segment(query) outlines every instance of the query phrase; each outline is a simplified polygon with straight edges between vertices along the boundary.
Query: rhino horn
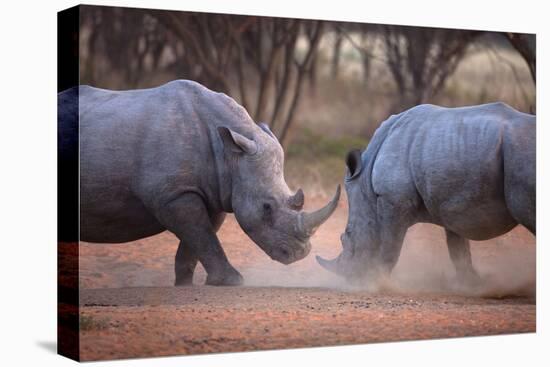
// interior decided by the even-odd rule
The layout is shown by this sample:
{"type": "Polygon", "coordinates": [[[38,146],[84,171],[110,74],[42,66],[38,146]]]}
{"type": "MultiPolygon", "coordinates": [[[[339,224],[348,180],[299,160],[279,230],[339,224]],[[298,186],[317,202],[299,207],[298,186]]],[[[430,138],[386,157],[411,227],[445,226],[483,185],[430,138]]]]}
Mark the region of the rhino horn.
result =
{"type": "Polygon", "coordinates": [[[288,199],[288,202],[291,207],[297,210],[301,210],[303,208],[304,202],[304,194],[301,188],[295,194],[288,199]]]}
{"type": "Polygon", "coordinates": [[[336,191],[334,196],[329,203],[322,208],[316,211],[312,212],[303,212],[299,214],[298,221],[298,229],[301,234],[305,237],[309,237],[316,231],[319,226],[327,220],[336,208],[339,200],[341,189],[339,184],[336,191]]]}
{"type": "Polygon", "coordinates": [[[316,256],[316,259],[319,264],[325,269],[329,271],[338,275],[342,275],[342,272],[340,268],[340,259],[342,255],[340,254],[337,258],[330,260],[325,259],[319,256],[316,256]]]}

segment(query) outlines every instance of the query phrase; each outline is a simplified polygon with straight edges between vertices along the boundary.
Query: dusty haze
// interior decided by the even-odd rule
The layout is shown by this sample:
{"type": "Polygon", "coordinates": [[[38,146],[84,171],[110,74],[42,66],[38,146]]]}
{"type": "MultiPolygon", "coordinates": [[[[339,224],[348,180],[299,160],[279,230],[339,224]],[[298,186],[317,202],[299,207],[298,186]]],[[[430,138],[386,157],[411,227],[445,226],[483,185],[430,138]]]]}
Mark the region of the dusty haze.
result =
{"type": "MultiPolygon", "coordinates": [[[[305,259],[288,266],[273,262],[246,237],[231,215],[218,233],[230,260],[245,278],[245,287],[214,287],[210,286],[174,287],[174,256],[179,241],[171,234],[165,233],[128,244],[80,244],[80,323],[81,359],[86,360],[289,348],[471,336],[534,332],[536,327],[535,271],[535,238],[521,227],[495,240],[472,243],[473,261],[483,279],[482,285],[466,288],[456,284],[442,228],[422,223],[411,228],[406,238],[401,257],[391,279],[381,284],[372,284],[362,287],[351,287],[341,279],[321,269],[314,259],[316,254],[327,257],[336,256],[340,249],[338,238],[346,223],[347,205],[344,197],[336,212],[314,236],[312,253],[305,259]]],[[[202,284],[206,277],[200,266],[194,279],[196,284],[202,284]]],[[[316,207],[327,198],[321,197],[307,202],[307,206],[316,207]]],[[[71,249],[70,244],[59,246],[62,253],[71,249]]]]}
{"type": "MultiPolygon", "coordinates": [[[[406,293],[415,292],[427,292],[498,296],[533,295],[535,291],[535,237],[524,228],[519,226],[503,236],[487,241],[472,241],[471,246],[474,265],[482,278],[482,283],[474,287],[465,287],[455,282],[455,271],[448,254],[444,232],[441,227],[422,223],[411,227],[407,233],[400,258],[391,278],[378,284],[369,284],[361,287],[348,285],[344,280],[322,269],[315,260],[315,255],[331,258],[341,251],[339,237],[345,227],[347,215],[347,202],[344,194],[337,210],[312,238],[312,252],[306,259],[290,265],[284,265],[273,261],[243,233],[233,215],[229,216],[219,232],[219,237],[230,260],[245,277],[245,286],[314,287],[406,293]]],[[[174,280],[173,263],[178,241],[172,234],[166,232],[153,237],[125,244],[81,244],[81,285],[85,288],[107,288],[149,286],[171,286],[174,280]]],[[[196,284],[203,284],[206,274],[199,264],[194,280],[196,284]]],[[[306,202],[306,208],[322,204],[325,197],[318,197],[306,202]]]]}

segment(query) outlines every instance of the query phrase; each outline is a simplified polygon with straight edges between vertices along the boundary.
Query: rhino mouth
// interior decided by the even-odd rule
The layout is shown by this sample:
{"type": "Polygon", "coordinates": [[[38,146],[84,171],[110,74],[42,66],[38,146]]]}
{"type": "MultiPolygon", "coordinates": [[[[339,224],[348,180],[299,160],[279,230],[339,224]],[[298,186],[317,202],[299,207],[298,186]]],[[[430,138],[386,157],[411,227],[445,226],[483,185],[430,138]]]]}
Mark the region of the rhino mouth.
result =
{"type": "MultiPolygon", "coordinates": [[[[304,258],[310,253],[311,249],[310,238],[323,223],[330,217],[337,207],[341,191],[340,185],[338,185],[335,194],[331,200],[322,208],[312,212],[301,211],[297,213],[293,230],[290,238],[288,238],[287,227],[278,234],[281,238],[287,237],[287,241],[280,244],[266,252],[272,259],[287,265],[304,258]]],[[[301,188],[294,197],[291,197],[291,201],[295,202],[296,207],[303,205],[303,194],[301,188]]]]}
{"type": "Polygon", "coordinates": [[[306,257],[310,253],[311,249],[311,244],[308,240],[304,242],[300,242],[299,246],[291,246],[284,245],[277,247],[270,252],[269,256],[274,260],[287,265],[302,259],[306,257]]]}
{"type": "Polygon", "coordinates": [[[363,251],[357,251],[346,236],[342,234],[341,239],[342,250],[336,258],[332,259],[326,259],[320,256],[316,256],[317,263],[326,270],[340,276],[345,278],[350,281],[354,281],[366,277],[366,272],[371,270],[374,268],[366,264],[369,261],[362,261],[368,259],[363,251]]]}
{"type": "MultiPolygon", "coordinates": [[[[341,190],[339,185],[335,194],[331,200],[322,208],[312,212],[300,211],[293,210],[285,213],[285,217],[277,227],[270,227],[267,233],[260,230],[254,230],[250,228],[244,230],[263,251],[273,260],[286,264],[290,264],[306,257],[311,252],[311,247],[310,238],[321,225],[330,217],[337,207],[341,190]]],[[[291,198],[296,206],[303,204],[303,195],[300,189],[297,194],[291,198]]]]}
{"type": "Polygon", "coordinates": [[[373,258],[369,257],[363,252],[358,253],[356,252],[353,253],[348,249],[344,247],[343,251],[334,259],[326,259],[320,256],[316,256],[316,259],[320,266],[326,270],[344,278],[348,281],[355,284],[359,283],[360,284],[374,282],[381,277],[389,275],[391,271],[387,266],[373,258]]]}

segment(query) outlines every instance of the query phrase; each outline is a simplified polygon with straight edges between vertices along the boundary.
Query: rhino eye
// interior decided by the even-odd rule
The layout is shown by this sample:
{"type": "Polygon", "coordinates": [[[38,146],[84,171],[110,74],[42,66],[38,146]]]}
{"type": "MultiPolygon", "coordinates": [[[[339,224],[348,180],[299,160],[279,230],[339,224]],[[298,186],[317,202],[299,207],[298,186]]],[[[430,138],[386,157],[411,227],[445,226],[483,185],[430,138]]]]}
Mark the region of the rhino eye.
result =
{"type": "Polygon", "coordinates": [[[272,212],[273,212],[271,204],[267,203],[264,203],[262,207],[263,207],[262,217],[263,221],[264,221],[270,224],[270,225],[273,224],[273,217],[272,212]]]}

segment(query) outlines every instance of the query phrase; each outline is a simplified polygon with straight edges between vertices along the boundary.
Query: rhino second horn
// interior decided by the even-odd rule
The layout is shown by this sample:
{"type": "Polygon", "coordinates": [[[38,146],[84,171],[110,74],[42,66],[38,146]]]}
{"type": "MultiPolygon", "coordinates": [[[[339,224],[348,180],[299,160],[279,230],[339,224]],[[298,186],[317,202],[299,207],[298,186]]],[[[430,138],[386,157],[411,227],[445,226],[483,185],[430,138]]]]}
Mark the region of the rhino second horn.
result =
{"type": "Polygon", "coordinates": [[[304,202],[304,194],[301,188],[296,192],[296,194],[290,197],[288,201],[290,207],[297,210],[301,210],[303,208],[304,202]]]}
{"type": "Polygon", "coordinates": [[[311,236],[315,232],[319,226],[327,220],[336,208],[339,200],[341,189],[339,184],[336,191],[334,196],[330,202],[324,207],[316,211],[312,212],[303,212],[299,215],[298,222],[298,228],[301,233],[302,234],[307,237],[311,236]]]}

